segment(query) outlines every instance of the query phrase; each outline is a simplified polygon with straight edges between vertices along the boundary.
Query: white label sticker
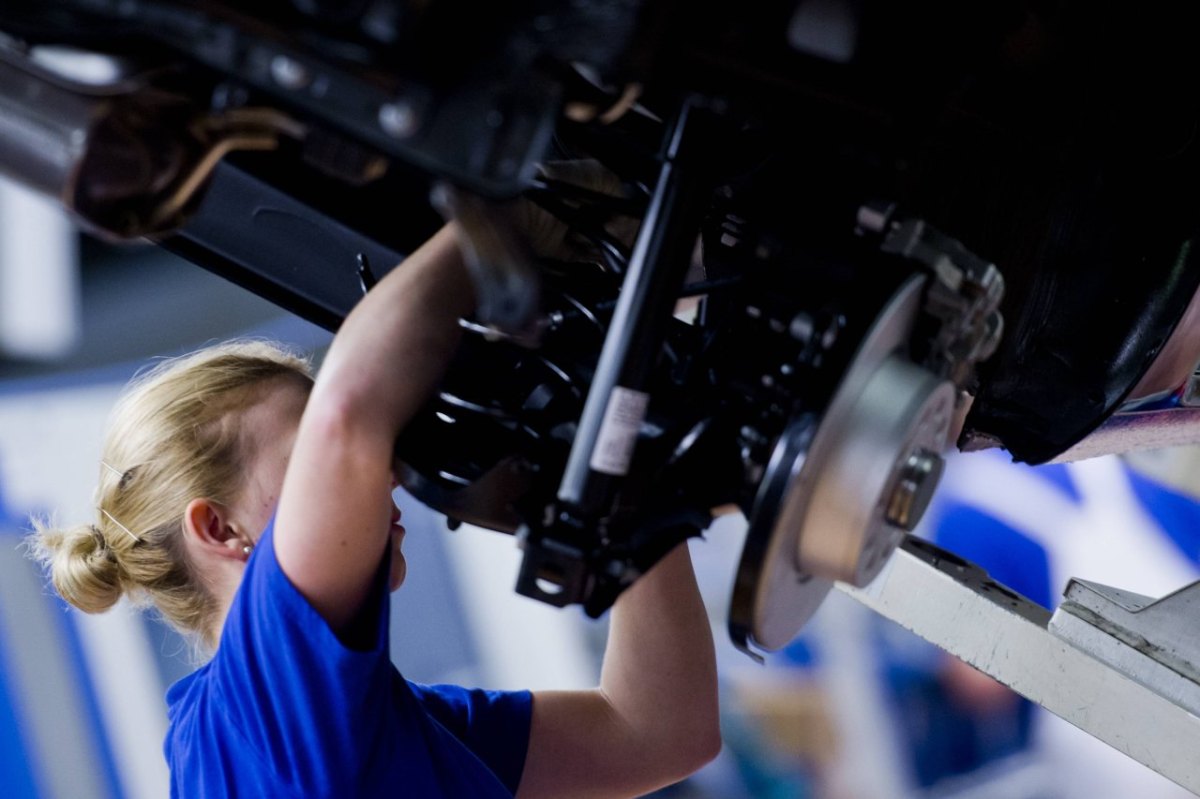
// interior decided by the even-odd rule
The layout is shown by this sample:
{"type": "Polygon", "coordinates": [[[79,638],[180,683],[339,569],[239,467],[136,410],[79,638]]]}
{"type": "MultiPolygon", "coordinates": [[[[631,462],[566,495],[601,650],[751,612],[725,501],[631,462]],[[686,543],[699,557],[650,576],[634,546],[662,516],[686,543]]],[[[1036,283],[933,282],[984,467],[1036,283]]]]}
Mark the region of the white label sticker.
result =
{"type": "Polygon", "coordinates": [[[604,417],[590,462],[590,467],[597,472],[618,476],[624,476],[628,471],[637,437],[648,406],[649,397],[647,393],[615,386],[610,396],[604,417]]]}

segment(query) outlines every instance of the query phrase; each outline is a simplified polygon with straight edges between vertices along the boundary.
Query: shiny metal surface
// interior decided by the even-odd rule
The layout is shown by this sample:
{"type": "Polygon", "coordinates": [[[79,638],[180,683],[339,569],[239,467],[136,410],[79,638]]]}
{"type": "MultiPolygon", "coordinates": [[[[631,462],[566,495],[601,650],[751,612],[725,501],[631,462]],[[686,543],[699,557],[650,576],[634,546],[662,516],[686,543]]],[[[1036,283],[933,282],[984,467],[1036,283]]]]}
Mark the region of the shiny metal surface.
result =
{"type": "Polygon", "coordinates": [[[7,176],[60,201],[67,200],[80,163],[85,155],[93,123],[107,102],[102,98],[82,95],[49,82],[32,72],[15,56],[0,50],[0,162],[7,176]]]}
{"type": "Polygon", "coordinates": [[[911,461],[943,450],[954,410],[955,392],[952,384],[909,362],[903,354],[921,305],[927,278],[915,275],[895,293],[868,332],[814,434],[811,420],[799,419],[785,431],[775,449],[755,502],[730,611],[730,630],[736,643],[748,651],[750,644],[773,651],[787,644],[807,622],[838,578],[863,585],[878,573],[904,532],[885,518],[889,507],[908,505],[904,521],[914,524],[931,484],[913,485],[911,461]]]}
{"type": "Polygon", "coordinates": [[[919,447],[910,456],[899,472],[895,487],[890,496],[886,510],[886,518],[890,524],[911,532],[923,516],[929,505],[946,463],[939,454],[919,447]]]}
{"type": "MultiPolygon", "coordinates": [[[[1187,679],[1191,684],[1187,691],[1187,707],[1200,716],[1200,637],[1194,634],[1195,621],[1200,615],[1200,580],[1159,599],[1079,579],[1071,579],[1064,594],[1064,601],[1049,628],[1068,638],[1059,628],[1068,614],[1114,640],[1187,679]]],[[[1118,648],[1114,645],[1094,649],[1093,654],[1112,663],[1111,653],[1118,648]]],[[[1153,689],[1159,684],[1148,677],[1139,680],[1153,689]]],[[[1182,696],[1167,696],[1183,702],[1182,696]]]]}
{"type": "Polygon", "coordinates": [[[799,477],[816,427],[816,418],[805,416],[792,422],[776,443],[757,496],[736,578],[729,615],[729,629],[732,640],[739,649],[761,660],[750,646],[771,650],[778,649],[790,641],[817,610],[834,585],[830,582],[799,571],[792,555],[796,536],[794,530],[779,529],[774,513],[768,511],[778,507],[799,477]]]}
{"type": "Polygon", "coordinates": [[[810,455],[803,478],[807,490],[789,492],[776,524],[799,530],[795,558],[802,571],[863,586],[875,576],[902,536],[902,526],[888,519],[890,507],[895,506],[906,526],[916,526],[922,502],[925,506],[939,475],[930,464],[917,487],[909,461],[925,459],[942,449],[953,413],[955,392],[952,385],[894,354],[885,358],[858,394],[844,397],[852,403],[847,414],[826,420],[817,436],[830,442],[829,448],[810,455]]]}

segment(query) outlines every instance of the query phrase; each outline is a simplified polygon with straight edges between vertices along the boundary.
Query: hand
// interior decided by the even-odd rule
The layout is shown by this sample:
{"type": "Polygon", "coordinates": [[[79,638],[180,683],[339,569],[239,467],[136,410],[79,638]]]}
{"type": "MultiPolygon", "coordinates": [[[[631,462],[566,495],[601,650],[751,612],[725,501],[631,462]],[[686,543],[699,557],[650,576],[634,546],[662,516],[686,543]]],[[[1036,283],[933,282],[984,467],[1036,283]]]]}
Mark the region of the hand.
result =
{"type": "MultiPolygon", "coordinates": [[[[521,335],[528,332],[539,307],[539,281],[534,266],[535,257],[568,261],[590,260],[600,262],[599,253],[585,240],[576,240],[569,225],[525,197],[511,203],[499,203],[446,184],[440,184],[434,188],[433,201],[446,219],[457,223],[461,248],[475,287],[478,301],[476,320],[507,333],[521,335]]],[[[596,161],[563,161],[542,166],[542,173],[548,179],[586,190],[620,196],[620,179],[596,161]]],[[[562,203],[567,214],[576,209],[569,198],[562,203]]]]}
{"type": "MultiPolygon", "coordinates": [[[[558,217],[533,201],[526,199],[519,201],[515,224],[525,235],[534,253],[540,257],[563,261],[601,261],[593,243],[581,237],[572,240],[570,227],[558,217]]],[[[624,198],[626,194],[622,181],[616,174],[595,159],[573,159],[547,162],[539,166],[539,177],[548,183],[563,185],[614,198],[624,198]]],[[[640,224],[640,218],[622,215],[608,220],[604,226],[605,231],[627,250],[631,248],[640,224]]]]}

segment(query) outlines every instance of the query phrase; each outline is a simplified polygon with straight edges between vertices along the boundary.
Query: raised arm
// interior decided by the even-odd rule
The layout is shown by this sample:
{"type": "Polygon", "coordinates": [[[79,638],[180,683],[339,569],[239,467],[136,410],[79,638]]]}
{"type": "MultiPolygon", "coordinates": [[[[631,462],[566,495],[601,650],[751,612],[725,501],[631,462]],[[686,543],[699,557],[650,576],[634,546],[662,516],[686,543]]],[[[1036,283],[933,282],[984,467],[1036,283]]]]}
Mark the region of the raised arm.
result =
{"type": "MultiPolygon", "coordinates": [[[[437,383],[458,342],[458,320],[473,304],[472,290],[452,230],[444,229],[377,285],[347,318],[325,360],[299,426],[277,511],[275,546],[283,571],[334,629],[344,629],[362,604],[388,541],[393,440],[437,383]]],[[[720,746],[714,652],[707,619],[693,576],[687,546],[678,547],[618,599],[614,609],[600,688],[589,691],[540,692],[535,696],[529,750],[519,793],[521,799],[544,797],[634,797],[683,778],[715,756],[720,746]]]]}
{"type": "Polygon", "coordinates": [[[591,691],[540,692],[535,695],[530,745],[518,799],[538,799],[554,797],[636,797],[684,778],[717,755],[720,745],[715,655],[707,617],[695,582],[687,544],[680,545],[620,597],[614,607],[599,689],[591,691]]]}
{"type": "Polygon", "coordinates": [[[393,444],[398,433],[425,400],[442,375],[458,341],[458,318],[473,307],[473,294],[452,229],[448,225],[379,282],[346,318],[325,359],[302,417],[285,476],[276,516],[275,546],[279,563],[295,586],[336,631],[343,628],[361,606],[388,542],[390,526],[393,444]]]}

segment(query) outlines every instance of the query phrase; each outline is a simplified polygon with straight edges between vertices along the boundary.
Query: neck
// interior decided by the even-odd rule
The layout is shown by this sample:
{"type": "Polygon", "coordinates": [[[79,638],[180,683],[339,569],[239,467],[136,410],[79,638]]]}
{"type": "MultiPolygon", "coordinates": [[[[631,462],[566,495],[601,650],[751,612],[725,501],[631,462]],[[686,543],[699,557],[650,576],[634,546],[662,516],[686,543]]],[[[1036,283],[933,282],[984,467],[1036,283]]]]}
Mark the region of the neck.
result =
{"type": "Polygon", "coordinates": [[[244,564],[238,564],[236,571],[230,568],[222,569],[222,573],[207,581],[215,601],[215,608],[212,621],[207,631],[209,639],[215,649],[217,644],[220,640],[221,634],[244,570],[244,564]]]}

